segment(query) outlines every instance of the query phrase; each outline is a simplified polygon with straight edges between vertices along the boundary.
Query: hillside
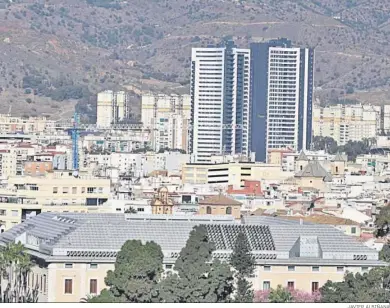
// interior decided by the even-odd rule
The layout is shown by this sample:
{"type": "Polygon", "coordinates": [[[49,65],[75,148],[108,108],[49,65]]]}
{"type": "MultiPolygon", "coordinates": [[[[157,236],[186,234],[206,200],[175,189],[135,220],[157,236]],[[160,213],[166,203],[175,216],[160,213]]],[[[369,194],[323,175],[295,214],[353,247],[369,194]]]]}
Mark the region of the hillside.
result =
{"type": "Polygon", "coordinates": [[[316,92],[323,98],[332,100],[345,94],[364,101],[370,101],[370,94],[359,97],[360,93],[389,91],[390,72],[390,18],[389,0],[165,0],[69,0],[65,1],[55,0],[0,0],[0,112],[6,112],[12,104],[12,114],[50,114],[54,117],[67,117],[77,103],[83,112],[93,113],[94,95],[98,90],[127,88],[134,91],[134,114],[139,112],[137,95],[143,91],[186,92],[189,80],[190,48],[221,42],[223,38],[232,37],[239,46],[246,47],[250,42],[279,37],[287,37],[299,45],[316,47],[316,86],[321,88],[316,92]]]}

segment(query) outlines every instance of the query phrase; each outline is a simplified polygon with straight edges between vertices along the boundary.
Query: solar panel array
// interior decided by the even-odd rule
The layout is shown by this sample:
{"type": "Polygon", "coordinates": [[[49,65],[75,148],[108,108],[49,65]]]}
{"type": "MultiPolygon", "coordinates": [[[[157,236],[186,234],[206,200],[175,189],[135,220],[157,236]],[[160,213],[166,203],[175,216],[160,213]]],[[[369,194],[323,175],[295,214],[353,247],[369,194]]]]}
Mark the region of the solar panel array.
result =
{"type": "Polygon", "coordinates": [[[268,226],[258,225],[233,225],[211,224],[206,226],[209,238],[215,245],[217,250],[231,250],[234,248],[238,234],[242,232],[245,236],[250,247],[251,251],[260,251],[275,250],[274,242],[270,231],[268,226]]]}

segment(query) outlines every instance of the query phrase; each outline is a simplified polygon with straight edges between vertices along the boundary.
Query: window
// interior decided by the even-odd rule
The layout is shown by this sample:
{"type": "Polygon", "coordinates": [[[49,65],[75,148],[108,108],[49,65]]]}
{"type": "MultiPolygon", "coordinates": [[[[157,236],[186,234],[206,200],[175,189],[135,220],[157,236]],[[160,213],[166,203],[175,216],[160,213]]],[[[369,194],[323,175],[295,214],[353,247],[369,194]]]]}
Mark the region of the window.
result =
{"type": "Polygon", "coordinates": [[[103,188],[101,187],[98,188],[98,193],[103,193],[103,188]]]}
{"type": "Polygon", "coordinates": [[[72,279],[65,279],[65,291],[64,289],[65,294],[72,294],[72,279]]]}
{"type": "Polygon", "coordinates": [[[270,272],[271,270],[271,266],[264,266],[264,271],[266,272],[270,272]]]}
{"type": "Polygon", "coordinates": [[[53,194],[57,194],[58,192],[58,187],[53,187],[53,194]]]}
{"type": "Polygon", "coordinates": [[[319,272],[319,267],[317,266],[313,266],[312,268],[312,272],[319,272]]]}
{"type": "Polygon", "coordinates": [[[40,290],[42,293],[43,289],[43,277],[41,274],[40,281],[40,290]]]}
{"type": "Polygon", "coordinates": [[[137,208],[137,212],[144,212],[144,208],[137,208]]]}
{"type": "Polygon", "coordinates": [[[97,279],[90,279],[90,293],[93,294],[97,294],[97,279]]]}
{"type": "Polygon", "coordinates": [[[295,266],[288,266],[288,271],[295,271],[295,266]]]}
{"type": "Polygon", "coordinates": [[[43,275],[43,292],[46,293],[47,289],[46,290],[47,279],[46,275],[43,275]]]}
{"type": "Polygon", "coordinates": [[[35,287],[34,282],[34,273],[32,273],[31,278],[31,288],[34,288],[35,287]]]}
{"type": "Polygon", "coordinates": [[[77,187],[72,187],[72,194],[77,194],[77,187]]]}
{"type": "Polygon", "coordinates": [[[319,288],[319,283],[317,282],[312,282],[312,292],[317,292],[319,288]]]}
{"type": "Polygon", "coordinates": [[[167,269],[172,269],[173,267],[173,265],[171,264],[166,264],[165,267],[167,269]]]}
{"type": "Polygon", "coordinates": [[[231,213],[232,215],[232,208],[231,207],[227,207],[226,210],[226,214],[230,215],[231,213]]]}
{"type": "Polygon", "coordinates": [[[65,268],[73,268],[73,264],[69,263],[67,263],[66,265],[65,263],[65,268]]]}
{"type": "Polygon", "coordinates": [[[270,290],[271,287],[270,282],[271,281],[263,281],[263,290],[270,290]]]}
{"type": "Polygon", "coordinates": [[[69,192],[69,187],[63,187],[63,194],[68,194],[69,192]]]}
{"type": "Polygon", "coordinates": [[[344,272],[344,267],[337,267],[337,272],[344,272]]]}
{"type": "Polygon", "coordinates": [[[85,187],[82,187],[81,189],[81,193],[85,193],[85,187]]]}
{"type": "Polygon", "coordinates": [[[96,189],[97,188],[92,187],[88,187],[87,189],[87,193],[94,193],[96,189]]]}
{"type": "Polygon", "coordinates": [[[94,263],[91,263],[90,266],[91,269],[97,269],[98,268],[98,264],[94,263]]]}
{"type": "Polygon", "coordinates": [[[212,212],[211,207],[209,206],[207,206],[206,210],[207,214],[211,214],[212,212]]]}
{"type": "Polygon", "coordinates": [[[288,281],[287,286],[288,289],[290,290],[294,290],[295,288],[295,282],[293,281],[288,281]]]}
{"type": "Polygon", "coordinates": [[[351,227],[351,234],[356,234],[356,227],[351,227]]]}
{"type": "Polygon", "coordinates": [[[0,216],[5,216],[6,214],[6,210],[4,209],[0,209],[0,216]]]}
{"type": "Polygon", "coordinates": [[[18,210],[12,210],[11,212],[13,217],[17,217],[18,215],[18,210]]]}

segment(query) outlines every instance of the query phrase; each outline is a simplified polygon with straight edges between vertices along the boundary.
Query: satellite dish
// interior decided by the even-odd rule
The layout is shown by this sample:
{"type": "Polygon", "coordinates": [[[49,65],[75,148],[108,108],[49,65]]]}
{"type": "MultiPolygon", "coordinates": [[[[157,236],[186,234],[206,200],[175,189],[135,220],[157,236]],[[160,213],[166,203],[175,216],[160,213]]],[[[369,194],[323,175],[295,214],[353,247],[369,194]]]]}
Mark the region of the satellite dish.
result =
{"type": "Polygon", "coordinates": [[[75,177],[78,177],[79,174],[77,170],[76,169],[73,173],[74,178],[75,177]]]}

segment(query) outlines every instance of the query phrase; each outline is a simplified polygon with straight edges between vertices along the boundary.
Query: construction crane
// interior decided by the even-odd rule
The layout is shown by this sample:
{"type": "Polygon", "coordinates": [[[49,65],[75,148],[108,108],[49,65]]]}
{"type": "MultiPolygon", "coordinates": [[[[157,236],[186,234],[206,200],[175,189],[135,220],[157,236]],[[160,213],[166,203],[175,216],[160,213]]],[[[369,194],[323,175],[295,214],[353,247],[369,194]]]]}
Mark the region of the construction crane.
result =
{"type": "Polygon", "coordinates": [[[72,168],[73,166],[73,170],[78,171],[79,169],[79,151],[78,147],[79,133],[79,116],[77,112],[74,113],[73,123],[73,127],[71,130],[72,145],[73,163],[72,168]]]}

